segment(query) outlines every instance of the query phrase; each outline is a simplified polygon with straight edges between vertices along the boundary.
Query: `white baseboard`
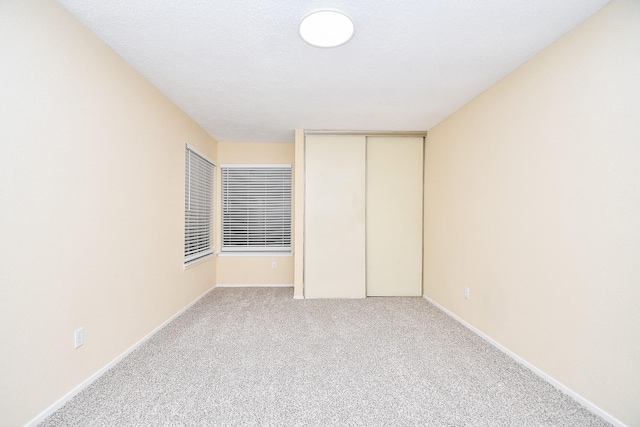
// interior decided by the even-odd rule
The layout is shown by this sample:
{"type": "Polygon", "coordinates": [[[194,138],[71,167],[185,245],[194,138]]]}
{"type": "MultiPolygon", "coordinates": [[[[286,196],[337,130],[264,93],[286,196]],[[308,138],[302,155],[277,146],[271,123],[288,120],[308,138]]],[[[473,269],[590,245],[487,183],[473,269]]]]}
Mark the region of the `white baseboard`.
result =
{"type": "Polygon", "coordinates": [[[298,300],[306,299],[303,297],[305,296],[300,295],[294,295],[293,299],[298,300]]]}
{"type": "Polygon", "coordinates": [[[252,287],[294,287],[294,285],[292,284],[217,284],[216,287],[219,288],[231,288],[252,287]]]}
{"type": "Polygon", "coordinates": [[[181,310],[164,322],[117,357],[77,386],[36,417],[26,424],[25,427],[34,427],[48,417],[78,394],[114,366],[167,325],[199,301],[217,286],[214,285],[181,310]]]}
{"type": "Polygon", "coordinates": [[[448,310],[427,296],[423,296],[423,298],[473,332],[517,362],[532,371],[541,378],[572,398],[593,413],[617,427],[628,427],[624,423],[611,415],[599,407],[564,385],[508,349],[464,320],[448,310]]]}

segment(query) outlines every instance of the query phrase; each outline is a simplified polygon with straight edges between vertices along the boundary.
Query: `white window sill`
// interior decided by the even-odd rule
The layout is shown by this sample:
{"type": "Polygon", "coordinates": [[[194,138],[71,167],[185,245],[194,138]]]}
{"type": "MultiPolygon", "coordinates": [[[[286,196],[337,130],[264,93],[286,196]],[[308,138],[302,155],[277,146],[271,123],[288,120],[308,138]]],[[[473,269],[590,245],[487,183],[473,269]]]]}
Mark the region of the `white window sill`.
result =
{"type": "Polygon", "coordinates": [[[183,264],[183,270],[186,270],[192,267],[201,263],[209,260],[217,256],[217,253],[213,253],[206,256],[189,262],[185,264],[183,264]]]}
{"type": "Polygon", "coordinates": [[[276,252],[262,251],[248,252],[233,251],[229,252],[221,252],[216,255],[223,257],[231,257],[235,256],[240,257],[289,257],[293,256],[293,252],[276,252]]]}

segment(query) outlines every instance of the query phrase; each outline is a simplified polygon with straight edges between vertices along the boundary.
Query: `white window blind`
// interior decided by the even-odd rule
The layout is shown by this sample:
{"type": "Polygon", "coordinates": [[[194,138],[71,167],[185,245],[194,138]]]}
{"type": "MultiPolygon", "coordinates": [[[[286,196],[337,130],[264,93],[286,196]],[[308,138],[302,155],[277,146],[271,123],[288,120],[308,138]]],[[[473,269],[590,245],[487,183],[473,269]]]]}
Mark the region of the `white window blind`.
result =
{"type": "Polygon", "coordinates": [[[222,165],[222,251],[291,251],[291,165],[222,165]]]}
{"type": "Polygon", "coordinates": [[[185,167],[185,245],[184,260],[185,264],[214,253],[213,233],[214,225],[214,185],[215,165],[188,145],[186,146],[185,167]]]}

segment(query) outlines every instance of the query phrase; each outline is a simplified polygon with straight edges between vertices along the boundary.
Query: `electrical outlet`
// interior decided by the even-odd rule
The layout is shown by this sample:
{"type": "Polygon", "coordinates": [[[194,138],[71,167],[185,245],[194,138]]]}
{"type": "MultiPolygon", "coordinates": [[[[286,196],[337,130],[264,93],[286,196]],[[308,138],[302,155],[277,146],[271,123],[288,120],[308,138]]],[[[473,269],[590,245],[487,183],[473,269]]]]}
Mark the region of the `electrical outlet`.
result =
{"type": "Polygon", "coordinates": [[[271,263],[271,267],[273,271],[274,270],[277,268],[277,264],[275,261],[271,263]]]}
{"type": "Polygon", "coordinates": [[[84,333],[83,328],[78,328],[74,333],[74,348],[77,348],[84,344],[84,333]]]}
{"type": "Polygon", "coordinates": [[[471,298],[470,297],[470,292],[469,288],[465,287],[464,290],[464,297],[467,299],[471,298]]]}

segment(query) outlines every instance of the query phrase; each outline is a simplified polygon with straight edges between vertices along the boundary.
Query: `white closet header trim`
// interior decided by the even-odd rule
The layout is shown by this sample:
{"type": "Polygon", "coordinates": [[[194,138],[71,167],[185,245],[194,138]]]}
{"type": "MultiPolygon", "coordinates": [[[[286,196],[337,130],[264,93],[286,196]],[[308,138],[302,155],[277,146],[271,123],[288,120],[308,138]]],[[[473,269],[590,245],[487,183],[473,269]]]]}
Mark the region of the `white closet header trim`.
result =
{"type": "Polygon", "coordinates": [[[366,131],[344,130],[304,130],[305,135],[320,135],[333,136],[331,135],[340,136],[348,135],[361,136],[387,136],[410,137],[426,137],[428,131],[366,131]]]}

